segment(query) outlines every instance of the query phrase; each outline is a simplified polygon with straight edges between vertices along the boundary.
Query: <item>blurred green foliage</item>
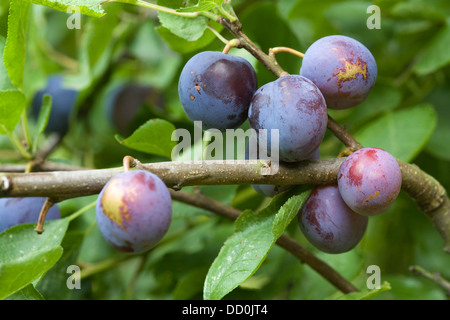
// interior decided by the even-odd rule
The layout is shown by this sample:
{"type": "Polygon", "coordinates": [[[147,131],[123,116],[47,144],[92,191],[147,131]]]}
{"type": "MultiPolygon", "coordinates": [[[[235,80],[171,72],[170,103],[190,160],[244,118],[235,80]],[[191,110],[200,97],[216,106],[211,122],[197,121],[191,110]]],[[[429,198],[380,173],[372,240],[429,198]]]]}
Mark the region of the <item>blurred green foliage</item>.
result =
{"type": "MultiPolygon", "coordinates": [[[[318,1],[314,0],[233,1],[233,7],[243,26],[243,31],[265,52],[275,46],[288,46],[303,52],[316,40],[326,35],[343,34],[357,39],[369,48],[378,63],[378,79],[370,96],[362,105],[350,110],[330,110],[331,115],[368,146],[382,146],[398,157],[417,164],[450,191],[450,2],[445,0],[318,1]],[[366,9],[374,4],[380,7],[381,29],[369,29],[365,23],[371,15],[366,9]]],[[[117,129],[109,119],[110,97],[117,84],[130,83],[151,88],[152,94],[141,101],[132,123],[131,132],[146,124],[149,119],[158,118],[168,121],[178,128],[194,129],[182,110],[177,93],[178,76],[185,62],[196,53],[205,50],[222,50],[224,45],[205,27],[198,37],[189,32],[191,42],[171,32],[169,23],[161,26],[156,12],[127,4],[107,3],[103,5],[106,15],[99,17],[81,16],[81,29],[67,29],[66,22],[70,14],[31,3],[25,36],[26,49],[4,56],[5,65],[24,54],[23,92],[28,105],[35,91],[42,87],[47,76],[54,73],[65,73],[68,84],[81,90],[81,98],[73,117],[69,133],[49,159],[75,165],[102,168],[120,166],[124,155],[130,154],[143,162],[167,161],[166,151],[157,155],[128,148],[119,142],[117,129]]],[[[204,210],[174,202],[174,218],[168,234],[161,244],[148,253],[136,256],[128,256],[113,249],[104,241],[95,225],[94,211],[90,210],[70,223],[61,246],[65,250],[58,262],[34,285],[29,285],[16,294],[23,298],[72,299],[202,299],[204,280],[224,241],[233,234],[234,224],[204,210]],[[65,268],[73,263],[84,267],[81,290],[67,290],[65,268]]],[[[430,280],[412,274],[407,267],[418,264],[431,272],[437,271],[450,280],[450,257],[442,251],[443,241],[429,220],[406,194],[402,193],[388,213],[370,219],[369,227],[361,243],[350,252],[338,255],[321,253],[310,245],[299,231],[295,221],[288,226],[287,233],[363,290],[366,286],[367,265],[380,266],[382,281],[387,281],[391,288],[378,294],[374,299],[446,299],[444,290],[430,280]]],[[[340,297],[334,287],[312,270],[275,245],[257,272],[225,297],[225,299],[323,299],[340,297]]],[[[263,208],[268,200],[257,194],[248,186],[211,186],[199,188],[207,195],[242,210],[263,208]]],[[[8,24],[9,0],[0,3],[0,52],[4,52],[5,40],[15,23],[8,24]]],[[[0,139],[0,163],[9,163],[22,160],[4,134],[0,139]]],[[[328,132],[321,146],[321,158],[335,157],[344,146],[328,132]]],[[[259,86],[274,80],[274,76],[245,52],[234,48],[230,53],[245,56],[256,68],[259,86]]],[[[278,62],[288,73],[298,73],[301,65],[299,57],[284,53],[277,56],[278,62]]],[[[67,216],[93,201],[95,196],[65,201],[59,205],[67,216]]],[[[22,79],[5,76],[5,66],[0,64],[0,91],[22,85],[22,79]]],[[[231,35],[216,23],[213,27],[229,40],[231,35]]],[[[16,113],[9,122],[20,121],[16,113]]],[[[23,25],[16,25],[19,34],[23,25]]]]}

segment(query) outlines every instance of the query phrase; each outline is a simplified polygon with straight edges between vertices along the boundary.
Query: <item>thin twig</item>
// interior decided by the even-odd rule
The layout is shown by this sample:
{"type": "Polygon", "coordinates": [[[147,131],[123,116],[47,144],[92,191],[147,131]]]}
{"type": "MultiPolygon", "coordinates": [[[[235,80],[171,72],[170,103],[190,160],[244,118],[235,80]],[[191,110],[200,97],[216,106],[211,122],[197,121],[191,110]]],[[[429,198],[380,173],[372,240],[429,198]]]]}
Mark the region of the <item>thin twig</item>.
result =
{"type": "Polygon", "coordinates": [[[444,289],[447,298],[450,298],[450,282],[443,278],[441,274],[439,272],[435,272],[431,273],[426,270],[422,267],[418,266],[410,266],[409,270],[413,273],[413,274],[422,276],[432,281],[437,284],[444,289]]]}

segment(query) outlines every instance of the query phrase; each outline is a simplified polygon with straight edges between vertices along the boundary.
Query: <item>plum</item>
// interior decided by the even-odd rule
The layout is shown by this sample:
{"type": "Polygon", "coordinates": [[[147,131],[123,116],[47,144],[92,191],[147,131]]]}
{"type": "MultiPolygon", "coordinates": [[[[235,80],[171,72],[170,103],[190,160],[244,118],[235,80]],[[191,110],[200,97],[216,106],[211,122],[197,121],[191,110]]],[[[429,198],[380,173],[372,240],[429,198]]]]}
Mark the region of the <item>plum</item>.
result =
{"type": "MultiPolygon", "coordinates": [[[[295,162],[310,159],[315,153],[323,139],[327,128],[327,108],[325,100],[321,92],[313,82],[303,76],[295,75],[287,75],[268,83],[259,88],[256,92],[252,100],[249,110],[249,120],[250,126],[258,132],[261,129],[265,129],[269,132],[274,129],[279,131],[279,160],[283,162],[295,162]]],[[[272,146],[271,135],[268,135],[268,145],[267,149],[271,150],[272,146]]]]}
{"type": "Polygon", "coordinates": [[[247,118],[247,114],[251,99],[257,88],[257,81],[256,74],[252,66],[246,59],[239,57],[213,51],[204,51],[193,56],[185,65],[180,75],[178,90],[179,96],[183,109],[190,120],[195,121],[202,121],[203,129],[217,129],[222,131],[239,127],[247,118]]]}
{"type": "Polygon", "coordinates": [[[323,94],[326,100],[328,108],[335,109],[347,109],[361,104],[368,96],[377,78],[377,67],[375,59],[369,50],[360,42],[350,37],[339,35],[330,35],[322,38],[313,43],[305,52],[300,71],[300,75],[312,80],[319,88],[323,94]]]}
{"type": "MultiPolygon", "coordinates": [[[[46,197],[27,197],[23,198],[0,198],[0,233],[7,229],[18,224],[33,223],[37,222],[42,208],[46,200],[46,197]]],[[[53,205],[47,213],[46,216],[46,221],[51,220],[59,219],[61,216],[59,207],[57,205],[53,205]]]]}
{"type": "Polygon", "coordinates": [[[156,88],[146,85],[135,83],[119,83],[118,85],[114,86],[108,94],[105,100],[105,112],[110,122],[119,133],[125,136],[127,136],[133,132],[140,124],[138,120],[150,115],[144,114],[145,109],[142,107],[147,103],[160,109],[164,104],[163,96],[156,88]]]}
{"type": "Polygon", "coordinates": [[[343,199],[349,207],[359,214],[371,216],[380,214],[386,211],[391,205],[397,197],[401,189],[402,179],[401,171],[397,161],[392,155],[383,149],[375,148],[363,148],[353,153],[347,157],[340,167],[338,174],[338,186],[343,199]]]}
{"type": "Polygon", "coordinates": [[[69,131],[69,122],[71,113],[76,104],[79,92],[77,90],[66,87],[63,86],[64,77],[60,74],[50,75],[47,81],[46,86],[35,94],[32,101],[32,115],[36,120],[42,107],[43,96],[48,93],[52,98],[52,107],[45,132],[50,133],[55,132],[62,136],[63,136],[69,131]]]}
{"type": "Polygon", "coordinates": [[[159,177],[148,171],[136,169],[120,173],[109,180],[100,192],[96,205],[96,218],[99,229],[106,241],[118,250],[131,253],[140,253],[148,250],[155,246],[165,235],[170,225],[172,214],[172,208],[171,197],[167,187],[159,177]]]}
{"type": "Polygon", "coordinates": [[[316,186],[298,214],[298,220],[299,226],[308,241],[323,252],[335,254],[346,252],[354,248],[360,241],[364,234],[368,224],[368,217],[360,215],[349,208],[343,200],[336,184],[316,186]]]}

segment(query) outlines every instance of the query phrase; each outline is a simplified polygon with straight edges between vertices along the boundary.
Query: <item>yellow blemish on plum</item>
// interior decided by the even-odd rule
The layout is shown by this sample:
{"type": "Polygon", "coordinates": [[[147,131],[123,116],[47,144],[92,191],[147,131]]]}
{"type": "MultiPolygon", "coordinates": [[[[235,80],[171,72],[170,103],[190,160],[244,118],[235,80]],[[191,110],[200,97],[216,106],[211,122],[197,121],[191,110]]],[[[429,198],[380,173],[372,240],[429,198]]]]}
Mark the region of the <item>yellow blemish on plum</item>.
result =
{"type": "Polygon", "coordinates": [[[367,199],[364,200],[364,202],[368,202],[372,200],[380,195],[379,191],[377,190],[374,195],[370,195],[367,199]]]}
{"type": "Polygon", "coordinates": [[[342,85],[342,82],[348,81],[354,79],[355,79],[358,74],[361,74],[364,80],[368,79],[367,78],[367,64],[363,61],[358,58],[356,62],[354,64],[348,61],[344,58],[340,59],[343,60],[345,64],[344,67],[337,72],[333,74],[333,76],[337,76],[339,85],[342,85]]]}
{"type": "Polygon", "coordinates": [[[118,180],[111,180],[107,187],[104,191],[101,201],[102,201],[102,207],[103,211],[107,217],[116,223],[122,229],[126,231],[124,224],[125,219],[130,221],[129,204],[137,199],[137,189],[135,186],[131,186],[124,192],[118,180]]]}

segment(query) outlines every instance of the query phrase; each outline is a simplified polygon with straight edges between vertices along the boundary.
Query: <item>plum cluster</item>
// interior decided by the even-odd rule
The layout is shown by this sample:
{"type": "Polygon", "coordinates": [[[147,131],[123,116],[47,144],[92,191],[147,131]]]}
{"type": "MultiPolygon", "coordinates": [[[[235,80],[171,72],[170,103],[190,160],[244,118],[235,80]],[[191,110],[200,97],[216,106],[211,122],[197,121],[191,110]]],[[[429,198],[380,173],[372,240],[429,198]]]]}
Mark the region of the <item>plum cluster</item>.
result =
{"type": "Polygon", "coordinates": [[[387,151],[377,148],[363,148],[354,152],[344,160],[339,169],[337,179],[337,184],[324,186],[316,186],[311,195],[300,211],[298,217],[298,223],[306,238],[316,247],[328,253],[341,253],[349,250],[356,246],[363,237],[369,217],[381,214],[387,211],[399,194],[402,182],[401,169],[396,159],[387,151]]]}
{"type": "MultiPolygon", "coordinates": [[[[204,129],[214,128],[223,131],[240,127],[248,118],[250,127],[257,132],[263,130],[278,130],[278,145],[279,161],[289,163],[321,158],[319,148],[326,131],[328,119],[327,109],[347,109],[360,105],[368,96],[377,79],[377,64],[371,52],[360,42],[347,36],[333,35],[316,40],[305,52],[299,74],[283,76],[258,88],[255,70],[245,59],[218,52],[206,51],[193,56],[184,66],[179,79],[178,93],[183,108],[190,121],[201,121],[204,129]]],[[[342,163],[336,184],[316,187],[298,215],[299,226],[309,241],[318,248],[329,253],[340,253],[352,249],[363,237],[370,216],[385,212],[396,198],[401,186],[401,173],[397,161],[386,151],[375,148],[365,148],[353,153],[342,163]]],[[[251,185],[259,193],[270,198],[287,188],[271,185],[251,185]]],[[[271,135],[265,135],[268,155],[272,147],[271,135]]],[[[245,159],[260,158],[259,154],[249,155],[248,145],[245,152],[245,159]]]]}

